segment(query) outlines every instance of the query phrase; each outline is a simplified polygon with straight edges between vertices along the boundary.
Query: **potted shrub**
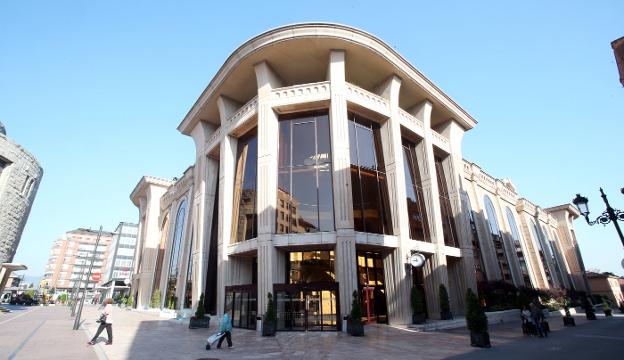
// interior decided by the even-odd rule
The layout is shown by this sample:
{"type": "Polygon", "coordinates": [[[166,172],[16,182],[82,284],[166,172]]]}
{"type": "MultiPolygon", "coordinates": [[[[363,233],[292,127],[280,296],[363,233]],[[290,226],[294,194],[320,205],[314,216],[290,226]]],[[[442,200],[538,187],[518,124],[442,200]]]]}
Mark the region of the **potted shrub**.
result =
{"type": "Polygon", "coordinates": [[[489,334],[487,330],[488,328],[487,316],[485,314],[484,310],[479,303],[478,299],[471,289],[468,289],[466,296],[466,320],[468,329],[470,330],[471,346],[488,348],[491,347],[489,334]]]}
{"type": "Polygon", "coordinates": [[[364,328],[362,320],[362,309],[360,303],[358,291],[354,290],[353,294],[353,298],[351,312],[349,317],[347,321],[347,331],[350,335],[355,336],[364,336],[364,328]]]}
{"type": "Polygon", "coordinates": [[[452,314],[450,310],[449,298],[448,293],[444,285],[440,283],[439,290],[440,313],[441,320],[449,320],[453,318],[452,314]]]}
{"type": "Polygon", "coordinates": [[[596,320],[595,312],[593,307],[591,303],[586,296],[584,299],[583,305],[585,312],[587,320],[596,320]]]}
{"type": "Polygon", "coordinates": [[[563,318],[562,317],[564,326],[575,326],[575,321],[574,319],[570,314],[569,308],[566,304],[565,309],[565,315],[563,318]]]}
{"type": "Polygon", "coordinates": [[[612,311],[610,307],[609,306],[608,302],[605,300],[603,300],[603,311],[605,315],[606,316],[611,317],[612,315],[612,311]]]}
{"type": "Polygon", "coordinates": [[[202,293],[197,304],[197,308],[194,316],[191,317],[189,323],[189,329],[204,328],[208,328],[209,326],[210,317],[206,316],[205,312],[204,303],[204,294],[202,293]]]}
{"type": "Polygon", "coordinates": [[[271,292],[267,293],[267,308],[265,313],[263,317],[262,326],[262,336],[274,336],[276,332],[276,321],[277,323],[276,315],[276,311],[275,306],[271,292]]]}
{"type": "Polygon", "coordinates": [[[410,298],[411,302],[412,314],[412,320],[413,324],[422,324],[426,322],[425,306],[422,292],[420,290],[417,286],[413,286],[411,290],[410,298]]]}
{"type": "Polygon", "coordinates": [[[131,294],[130,296],[128,296],[126,304],[126,309],[129,310],[134,307],[134,298],[131,294]]]}

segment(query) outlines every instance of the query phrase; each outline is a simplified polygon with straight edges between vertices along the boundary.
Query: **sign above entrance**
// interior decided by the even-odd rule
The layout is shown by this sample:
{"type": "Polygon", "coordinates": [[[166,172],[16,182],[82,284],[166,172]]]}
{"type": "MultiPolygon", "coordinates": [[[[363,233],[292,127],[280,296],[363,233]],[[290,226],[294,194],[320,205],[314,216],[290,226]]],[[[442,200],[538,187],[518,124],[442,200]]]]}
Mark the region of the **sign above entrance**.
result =
{"type": "Polygon", "coordinates": [[[426,260],[425,256],[419,253],[415,253],[417,254],[413,254],[410,258],[410,264],[414,267],[422,267],[424,264],[426,260]]]}

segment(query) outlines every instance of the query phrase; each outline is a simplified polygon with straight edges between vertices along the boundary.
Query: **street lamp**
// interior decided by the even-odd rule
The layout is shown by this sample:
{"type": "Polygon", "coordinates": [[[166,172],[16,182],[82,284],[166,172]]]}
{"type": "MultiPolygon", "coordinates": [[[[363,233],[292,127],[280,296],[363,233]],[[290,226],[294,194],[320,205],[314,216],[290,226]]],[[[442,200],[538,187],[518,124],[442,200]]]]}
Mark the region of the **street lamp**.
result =
{"type": "MultiPolygon", "coordinates": [[[[611,207],[602,188],[600,188],[601,196],[606,205],[606,210],[592,222],[589,219],[588,199],[578,194],[576,196],[573,200],[573,202],[577,207],[579,211],[585,218],[587,223],[591,226],[599,223],[606,226],[608,223],[613,222],[622,244],[624,245],[624,236],[617,221],[624,221],[624,212],[611,207]]],[[[624,187],[620,190],[624,195],[624,187]]]]}

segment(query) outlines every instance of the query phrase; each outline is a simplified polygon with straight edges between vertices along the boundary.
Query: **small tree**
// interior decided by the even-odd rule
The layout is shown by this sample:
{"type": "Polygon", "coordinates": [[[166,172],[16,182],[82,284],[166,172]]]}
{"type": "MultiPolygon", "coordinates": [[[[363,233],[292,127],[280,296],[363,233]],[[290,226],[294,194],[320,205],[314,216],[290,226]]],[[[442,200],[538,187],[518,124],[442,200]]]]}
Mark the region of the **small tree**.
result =
{"type": "Polygon", "coordinates": [[[154,289],[152,295],[151,300],[151,304],[150,304],[152,308],[159,308],[161,307],[160,290],[158,289],[154,289]]]}
{"type": "Polygon", "coordinates": [[[127,299],[127,306],[129,307],[133,307],[134,305],[134,298],[131,294],[127,299]]]}
{"type": "Polygon", "coordinates": [[[440,311],[443,312],[450,312],[450,308],[448,292],[443,284],[439,284],[439,293],[440,311]]]}
{"type": "Polygon", "coordinates": [[[63,293],[58,296],[57,301],[58,301],[62,304],[64,304],[67,300],[67,293],[63,293]]]}
{"type": "Polygon", "coordinates": [[[267,297],[267,309],[265,313],[265,320],[268,321],[272,322],[276,322],[276,311],[275,306],[271,292],[268,292],[267,297]]]}
{"type": "Polygon", "coordinates": [[[203,319],[205,315],[204,300],[204,294],[202,293],[198,301],[197,308],[195,313],[195,317],[198,319],[203,319]]]}
{"type": "Polygon", "coordinates": [[[354,290],[353,294],[351,295],[353,296],[352,305],[350,316],[351,320],[356,323],[361,323],[362,313],[362,308],[360,302],[359,295],[357,290],[354,290]]]}
{"type": "Polygon", "coordinates": [[[480,333],[486,332],[488,328],[487,317],[483,309],[479,303],[478,299],[470,288],[467,290],[466,299],[467,308],[466,311],[466,318],[467,326],[471,332],[480,333]]]}

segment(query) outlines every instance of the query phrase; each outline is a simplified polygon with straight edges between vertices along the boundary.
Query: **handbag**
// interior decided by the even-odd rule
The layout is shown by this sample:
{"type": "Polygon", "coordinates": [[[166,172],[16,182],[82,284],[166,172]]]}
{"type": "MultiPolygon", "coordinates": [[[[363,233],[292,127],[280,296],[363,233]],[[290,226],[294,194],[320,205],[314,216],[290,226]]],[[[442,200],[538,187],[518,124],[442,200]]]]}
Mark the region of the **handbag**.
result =
{"type": "Polygon", "coordinates": [[[104,324],[106,323],[107,315],[104,313],[102,313],[98,319],[98,320],[95,321],[98,323],[104,324]]]}

